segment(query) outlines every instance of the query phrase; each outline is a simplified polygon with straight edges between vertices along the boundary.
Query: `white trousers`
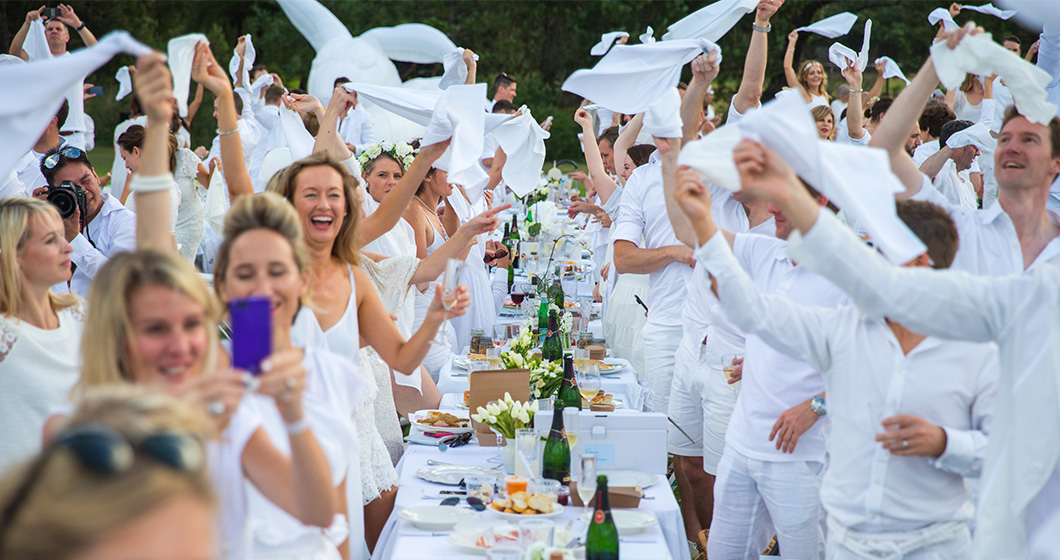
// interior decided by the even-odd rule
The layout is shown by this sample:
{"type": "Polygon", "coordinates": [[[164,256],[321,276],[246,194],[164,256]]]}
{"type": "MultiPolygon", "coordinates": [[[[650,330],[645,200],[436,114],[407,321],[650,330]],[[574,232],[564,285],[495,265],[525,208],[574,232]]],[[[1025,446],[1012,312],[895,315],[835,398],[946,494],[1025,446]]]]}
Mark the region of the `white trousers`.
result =
{"type": "Polygon", "coordinates": [[[826,552],[826,560],[964,560],[972,557],[972,543],[968,524],[957,522],[937,523],[918,530],[893,533],[868,533],[851,531],[842,527],[833,520],[829,518],[826,552]]]}
{"type": "Polygon", "coordinates": [[[724,370],[708,365],[705,369],[705,378],[703,388],[704,395],[703,420],[703,449],[702,453],[704,470],[710,474],[716,475],[718,471],[718,466],[725,448],[725,441],[727,430],[736,402],[739,391],[739,384],[733,385],[728,384],[724,370]]]}
{"type": "Polygon", "coordinates": [[[714,490],[714,508],[708,543],[707,556],[713,560],[758,560],[773,533],[777,534],[783,558],[787,560],[821,560],[824,554],[823,511],[819,497],[822,463],[810,461],[762,461],[749,458],[727,445],[720,463],[714,490]]]}
{"type": "Polygon", "coordinates": [[[680,344],[675,356],[675,365],[667,414],[680,429],[676,428],[673,424],[668,425],[667,449],[670,454],[688,457],[700,457],[703,453],[704,385],[709,369],[703,361],[705,353],[703,344],[697,345],[697,352],[693,354],[685,344],[680,344]]]}
{"type": "Polygon", "coordinates": [[[668,412],[669,396],[672,384],[675,364],[675,356],[683,334],[683,329],[681,325],[671,326],[655,324],[648,322],[642,330],[642,336],[644,343],[644,355],[645,375],[652,393],[652,410],[660,412],[668,412]]]}

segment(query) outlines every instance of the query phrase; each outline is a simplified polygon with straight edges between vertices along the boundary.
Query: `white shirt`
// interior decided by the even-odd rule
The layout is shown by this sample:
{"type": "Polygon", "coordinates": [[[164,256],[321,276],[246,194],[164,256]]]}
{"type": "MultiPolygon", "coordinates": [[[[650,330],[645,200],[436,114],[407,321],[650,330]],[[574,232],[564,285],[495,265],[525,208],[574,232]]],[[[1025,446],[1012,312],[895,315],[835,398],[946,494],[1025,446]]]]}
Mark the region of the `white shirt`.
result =
{"type": "MultiPolygon", "coordinates": [[[[675,245],[683,245],[677,238],[667,215],[658,152],[654,152],[647,163],[634,170],[626,184],[620,205],[619,215],[614,227],[616,231],[615,239],[628,241],[642,249],[654,249],[675,245]]],[[[650,288],[647,302],[649,323],[667,326],[680,326],[682,310],[687,294],[687,282],[693,270],[688,264],[672,262],[649,274],[650,288]]]]}
{"type": "MultiPolygon", "coordinates": [[[[773,426],[782,413],[824,391],[824,384],[820,374],[811,365],[779,353],[757,336],[747,335],[742,385],[726,436],[726,445],[753,459],[765,461],[824,461],[825,447],[823,431],[827,418],[817,422],[800,437],[794,453],[781,453],[768,438],[773,426]]],[[[829,308],[849,302],[849,298],[825,279],[793,263],[786,255],[786,241],[759,235],[741,234],[736,236],[733,249],[737,259],[762,292],[789,298],[796,303],[829,308]]]]}
{"type": "MultiPolygon", "coordinates": [[[[989,209],[976,211],[952,204],[930,185],[930,181],[925,176],[919,192],[911,198],[915,200],[924,200],[938,204],[947,210],[957,225],[960,241],[959,248],[951,268],[991,276],[1023,274],[1024,268],[1021,246],[1011,219],[1004,211],[1000,203],[992,205],[989,209]]],[[[1049,263],[1060,267],[1060,236],[1050,241],[1027,270],[1031,270],[1041,263],[1049,263]]],[[[1052,211],[1048,211],[1051,222],[1060,225],[1060,215],[1052,211]]]]}
{"type": "Polygon", "coordinates": [[[357,106],[349,111],[339,125],[338,131],[344,142],[355,146],[358,153],[368,145],[375,143],[376,139],[373,130],[373,122],[370,113],[359,103],[357,106]]]}
{"type": "MultiPolygon", "coordinates": [[[[115,197],[102,193],[102,206],[98,214],[86,227],[86,232],[79,233],[70,243],[73,249],[71,260],[77,267],[70,282],[69,291],[86,298],[92,281],[98,271],[112,256],[122,252],[136,250],[136,214],[124,207],[115,197]]],[[[60,285],[52,290],[66,291],[64,285],[60,285]]]]}
{"type": "Polygon", "coordinates": [[[1033,529],[1046,520],[1043,512],[1055,510],[1056,502],[1047,500],[1060,489],[1060,479],[1054,475],[1060,453],[1060,423],[1057,418],[1057,403],[1060,399],[1060,269],[1050,265],[1035,266],[1025,274],[996,278],[973,276],[957,271],[942,271],[893,266],[852,236],[827,212],[823,212],[807,236],[793,234],[789,252],[801,265],[823,274],[852,295],[860,308],[872,317],[886,316],[921,334],[980,341],[996,341],[999,348],[1000,384],[980,490],[975,549],[977,559],[1026,558],[1028,541],[1035,536],[1033,529]]]}
{"type": "Polygon", "coordinates": [[[913,159],[915,163],[918,167],[924,163],[928,158],[938,152],[941,148],[939,140],[937,139],[923,143],[914,150],[913,159]]]}
{"type": "Polygon", "coordinates": [[[217,525],[216,540],[218,552],[217,558],[228,560],[249,560],[251,556],[251,527],[248,512],[248,504],[242,459],[244,450],[249,440],[261,425],[260,420],[252,409],[243,402],[232,416],[228,425],[216,440],[210,440],[205,443],[207,464],[219,507],[214,521],[217,525]]]}
{"type": "Polygon", "coordinates": [[[842,119],[843,115],[843,111],[847,109],[848,104],[843,102],[838,99],[834,99],[830,104],[830,107],[832,110],[834,118],[834,122],[838,122],[842,119]]]}
{"type": "Polygon", "coordinates": [[[872,533],[916,530],[937,522],[970,520],[974,510],[963,477],[978,477],[986,454],[987,436],[998,373],[997,345],[926,338],[906,355],[885,320],[867,318],[853,305],[830,309],[799,305],[783,297],[763,295],[734,260],[723,236],[718,234],[696,252],[697,260],[714,275],[726,315],[747,332],[761,337],[771,347],[811,364],[824,377],[830,418],[829,467],[822,482],[821,499],[830,517],[847,529],[872,533]],[[883,430],[878,422],[896,414],[916,415],[946,430],[946,449],[939,458],[895,456],[873,438],[883,430]]]}
{"type": "Polygon", "coordinates": [[[995,134],[999,133],[1004,118],[1004,114],[1008,107],[1014,105],[1014,100],[1009,89],[1002,82],[1001,78],[997,77],[994,81],[993,90],[993,98],[995,102],[992,122],[989,129],[995,134]]]}
{"type": "Polygon", "coordinates": [[[933,180],[933,185],[939,193],[943,195],[951,204],[974,210],[978,209],[977,197],[969,175],[969,170],[958,171],[956,165],[952,159],[948,159],[933,180]]]}
{"type": "Polygon", "coordinates": [[[848,123],[846,119],[842,119],[839,123],[836,136],[836,142],[840,144],[847,144],[861,146],[868,146],[871,136],[868,130],[863,129],[863,133],[861,137],[856,139],[850,136],[849,133],[848,123]]]}

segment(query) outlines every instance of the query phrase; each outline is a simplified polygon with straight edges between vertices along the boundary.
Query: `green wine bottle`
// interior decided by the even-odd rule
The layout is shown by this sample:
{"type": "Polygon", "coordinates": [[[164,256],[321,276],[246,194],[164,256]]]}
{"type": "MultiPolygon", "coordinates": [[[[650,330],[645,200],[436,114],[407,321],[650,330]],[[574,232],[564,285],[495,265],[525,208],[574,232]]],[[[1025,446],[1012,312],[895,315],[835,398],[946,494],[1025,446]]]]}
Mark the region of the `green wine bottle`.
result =
{"type": "Polygon", "coordinates": [[[555,313],[550,313],[548,327],[542,347],[542,359],[546,361],[557,361],[563,359],[563,348],[559,326],[559,321],[555,313]]]}
{"type": "Polygon", "coordinates": [[[507,245],[510,255],[511,263],[514,268],[518,268],[519,264],[521,238],[517,224],[517,216],[513,214],[510,230],[508,236],[509,243],[507,245]]]}
{"type": "Polygon", "coordinates": [[[559,481],[563,486],[569,486],[570,480],[570,464],[571,460],[570,449],[563,425],[563,408],[558,402],[554,408],[551,429],[543,450],[542,477],[559,481]]]}
{"type": "Polygon", "coordinates": [[[543,347],[546,335],[547,335],[549,327],[549,318],[548,299],[542,296],[538,312],[538,322],[536,334],[539,346],[543,347]]]}
{"type": "Polygon", "coordinates": [[[606,475],[598,475],[595,497],[595,509],[587,531],[585,560],[619,560],[619,541],[618,532],[612,516],[609,504],[609,498],[606,475]]]}
{"type": "Polygon", "coordinates": [[[582,409],[582,399],[577,384],[574,373],[573,359],[570,355],[564,357],[564,372],[562,381],[558,392],[556,401],[566,407],[570,407],[582,409]]]}

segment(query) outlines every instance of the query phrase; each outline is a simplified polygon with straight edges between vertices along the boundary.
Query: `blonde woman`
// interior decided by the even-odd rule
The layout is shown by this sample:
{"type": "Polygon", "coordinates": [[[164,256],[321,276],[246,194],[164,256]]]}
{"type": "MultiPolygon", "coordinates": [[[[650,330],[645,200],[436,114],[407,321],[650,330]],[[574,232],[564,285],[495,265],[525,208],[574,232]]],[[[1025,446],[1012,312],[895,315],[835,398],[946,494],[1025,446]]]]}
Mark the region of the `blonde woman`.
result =
{"type": "Polygon", "coordinates": [[[71,247],[64,235],[64,224],[54,206],[41,200],[25,198],[0,199],[0,422],[4,443],[0,448],[0,471],[40,450],[40,432],[51,409],[64,401],[78,377],[78,350],[81,341],[84,310],[83,301],[73,294],[55,294],[49,288],[71,279],[71,247]]]}
{"type": "Polygon", "coordinates": [[[827,106],[815,106],[810,111],[816,125],[819,139],[834,141],[836,134],[836,129],[834,121],[834,117],[831,109],[827,106]]]}
{"type": "Polygon", "coordinates": [[[126,384],[87,391],[55,440],[36,457],[0,478],[0,558],[7,560],[105,560],[130,558],[149,560],[217,558],[213,522],[216,509],[203,442],[214,436],[208,417],[180,400],[126,384]]]}
{"type": "Polygon", "coordinates": [[[788,43],[783,62],[786,81],[789,88],[799,91],[802,95],[804,101],[812,108],[820,105],[829,106],[830,99],[826,90],[827,80],[823,65],[819,61],[813,60],[804,61],[800,64],[798,73],[796,73],[793,66],[795,49],[798,37],[798,31],[792,31],[788,36],[788,43]]]}

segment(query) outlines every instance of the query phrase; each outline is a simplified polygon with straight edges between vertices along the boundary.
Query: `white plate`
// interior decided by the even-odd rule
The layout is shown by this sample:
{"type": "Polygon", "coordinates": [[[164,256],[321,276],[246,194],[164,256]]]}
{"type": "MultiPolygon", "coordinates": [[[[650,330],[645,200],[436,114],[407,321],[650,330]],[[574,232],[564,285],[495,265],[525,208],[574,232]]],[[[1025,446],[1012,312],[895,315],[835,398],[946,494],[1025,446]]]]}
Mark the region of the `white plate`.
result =
{"type": "Polygon", "coordinates": [[[504,476],[498,471],[484,467],[472,466],[450,465],[430,465],[420,469],[415,473],[418,477],[429,482],[454,486],[458,485],[461,480],[468,476],[476,474],[486,474],[496,476],[498,479],[504,476]]]}
{"type": "Polygon", "coordinates": [[[607,475],[608,486],[630,487],[639,485],[642,489],[650,487],[658,482],[658,477],[649,473],[634,470],[604,469],[599,469],[597,475],[607,475]]]}
{"type": "MultiPolygon", "coordinates": [[[[465,527],[457,527],[457,530],[447,537],[448,542],[452,544],[464,553],[485,556],[489,549],[475,545],[482,532],[489,529],[489,523],[484,522],[474,522],[465,530],[460,530],[465,527]]],[[[506,522],[494,523],[493,528],[496,534],[507,534],[512,540],[504,543],[517,547],[519,543],[517,527],[506,522]]]]}
{"type": "Polygon", "coordinates": [[[429,505],[409,507],[399,510],[398,517],[408,521],[418,528],[428,531],[450,531],[460,520],[477,517],[477,513],[472,510],[453,506],[439,506],[429,505]]]}
{"type": "MultiPolygon", "coordinates": [[[[617,529],[620,536],[628,536],[640,533],[658,523],[657,518],[652,514],[634,510],[616,509],[612,509],[611,514],[617,529]]],[[[593,513],[589,511],[581,516],[582,521],[588,523],[593,513]]]]}
{"type": "Polygon", "coordinates": [[[467,421],[467,425],[463,427],[449,427],[431,426],[417,422],[426,417],[428,411],[419,411],[412,414],[410,421],[411,425],[422,432],[446,432],[456,434],[472,433],[474,429],[468,417],[467,421]]]}
{"type": "Polygon", "coordinates": [[[604,358],[603,362],[608,365],[613,366],[612,369],[604,370],[600,370],[601,376],[614,375],[620,373],[628,366],[628,362],[626,360],[619,358],[604,358]]]}
{"type": "Polygon", "coordinates": [[[465,370],[469,369],[470,365],[470,360],[465,357],[456,357],[453,361],[453,368],[465,370]]]}
{"type": "Polygon", "coordinates": [[[443,438],[436,438],[430,437],[420,432],[412,432],[404,439],[409,443],[431,446],[436,446],[443,438]]]}
{"type": "Polygon", "coordinates": [[[503,518],[514,521],[533,518],[549,518],[561,515],[565,508],[562,504],[553,503],[553,511],[549,513],[540,513],[533,515],[527,515],[516,513],[507,513],[496,510],[491,506],[486,509],[503,518]]]}

